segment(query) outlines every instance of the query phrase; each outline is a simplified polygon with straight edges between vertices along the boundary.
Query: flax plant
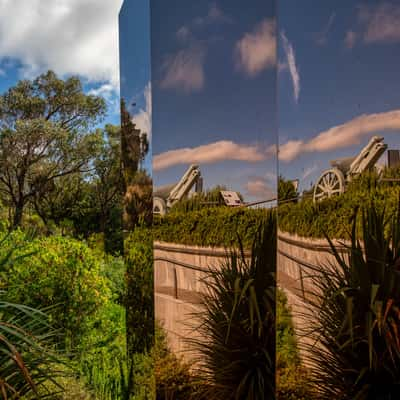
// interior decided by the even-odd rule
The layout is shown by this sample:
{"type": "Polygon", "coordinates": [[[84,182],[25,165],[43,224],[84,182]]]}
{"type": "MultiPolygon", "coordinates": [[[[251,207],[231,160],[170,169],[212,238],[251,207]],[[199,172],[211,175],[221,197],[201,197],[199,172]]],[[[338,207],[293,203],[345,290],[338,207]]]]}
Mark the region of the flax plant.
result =
{"type": "MultiPolygon", "coordinates": [[[[66,370],[61,364],[60,359],[53,350],[59,333],[50,325],[46,310],[39,310],[19,304],[15,304],[4,301],[0,292],[0,398],[4,400],[27,399],[53,399],[59,394],[63,392],[63,388],[58,383],[58,376],[65,376],[66,370]]],[[[13,250],[8,250],[0,260],[0,273],[4,272],[6,265],[12,261],[13,250]]],[[[0,243],[3,247],[5,238],[0,243]]]]}
{"type": "Polygon", "coordinates": [[[311,366],[312,383],[317,390],[316,398],[320,400],[329,399],[345,400],[378,399],[377,389],[394,384],[400,384],[400,203],[396,212],[390,215],[384,210],[380,210],[372,203],[355,212],[352,227],[350,244],[346,245],[346,255],[328,239],[335,259],[335,265],[319,265],[313,277],[314,288],[308,302],[314,318],[309,321],[310,330],[306,333],[311,338],[315,339],[313,344],[305,345],[306,362],[311,366]],[[357,220],[361,216],[361,234],[357,234],[357,220]]]}
{"type": "Polygon", "coordinates": [[[194,370],[200,381],[201,392],[195,398],[235,400],[247,400],[275,399],[275,281],[276,259],[276,218],[274,213],[268,212],[265,220],[261,223],[254,240],[249,258],[242,249],[231,252],[222,265],[214,267],[204,281],[208,289],[202,300],[202,311],[196,316],[202,323],[197,329],[200,334],[200,339],[187,339],[195,350],[198,358],[194,370]]]}

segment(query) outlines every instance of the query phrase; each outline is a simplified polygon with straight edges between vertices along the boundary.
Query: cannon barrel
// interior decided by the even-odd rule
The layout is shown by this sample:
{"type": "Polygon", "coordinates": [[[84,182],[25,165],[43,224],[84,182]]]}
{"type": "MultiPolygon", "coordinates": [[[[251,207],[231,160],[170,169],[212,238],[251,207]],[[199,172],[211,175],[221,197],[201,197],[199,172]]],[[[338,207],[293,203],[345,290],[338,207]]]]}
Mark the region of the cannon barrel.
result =
{"type": "Polygon", "coordinates": [[[349,177],[360,174],[365,171],[372,168],[387,148],[387,145],[383,142],[384,138],[379,136],[375,136],[370,139],[368,144],[363,148],[359,154],[351,164],[348,173],[349,177]]]}

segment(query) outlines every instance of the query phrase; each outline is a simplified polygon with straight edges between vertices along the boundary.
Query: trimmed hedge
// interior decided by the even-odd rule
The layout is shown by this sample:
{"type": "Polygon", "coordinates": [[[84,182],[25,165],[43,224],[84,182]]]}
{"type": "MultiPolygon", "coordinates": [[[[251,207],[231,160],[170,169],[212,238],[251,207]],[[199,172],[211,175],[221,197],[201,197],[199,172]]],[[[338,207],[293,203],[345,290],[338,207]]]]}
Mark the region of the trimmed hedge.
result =
{"type": "MultiPolygon", "coordinates": [[[[400,184],[397,182],[387,182],[379,180],[378,175],[374,172],[370,173],[366,173],[354,180],[349,184],[345,193],[341,195],[314,204],[311,198],[305,199],[296,204],[292,203],[279,205],[278,216],[278,222],[280,230],[306,237],[322,238],[326,235],[337,238],[348,239],[351,229],[351,225],[354,213],[357,208],[370,205],[372,203],[380,210],[385,208],[390,216],[396,210],[399,199],[400,191],[400,184]]],[[[400,174],[399,170],[386,170],[384,177],[400,178],[400,174]]]]}
{"type": "Polygon", "coordinates": [[[154,218],[153,223],[153,230],[154,240],[192,245],[219,247],[237,247],[239,236],[245,248],[250,248],[255,236],[259,223],[271,211],[264,209],[231,208],[224,206],[220,207],[206,208],[189,212],[172,212],[163,217],[154,218]]]}

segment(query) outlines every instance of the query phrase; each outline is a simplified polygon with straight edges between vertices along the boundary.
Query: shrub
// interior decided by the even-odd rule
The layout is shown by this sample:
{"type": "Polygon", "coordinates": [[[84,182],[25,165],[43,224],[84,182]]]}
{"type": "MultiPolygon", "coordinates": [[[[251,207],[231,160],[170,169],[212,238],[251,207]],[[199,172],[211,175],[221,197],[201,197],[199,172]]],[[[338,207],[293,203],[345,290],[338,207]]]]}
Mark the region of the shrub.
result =
{"type": "Polygon", "coordinates": [[[136,373],[134,379],[136,391],[133,400],[145,400],[149,399],[164,400],[185,400],[196,399],[197,387],[196,379],[190,371],[188,364],[171,352],[167,343],[166,335],[162,328],[157,326],[155,332],[155,342],[153,347],[149,353],[138,355],[135,356],[136,373]],[[146,398],[146,394],[151,396],[146,398]]]}
{"type": "Polygon", "coordinates": [[[127,290],[125,298],[128,348],[128,352],[132,357],[134,353],[149,352],[153,345],[154,333],[154,308],[153,265],[153,248],[152,233],[150,228],[140,227],[136,227],[134,231],[129,234],[124,243],[125,252],[126,274],[126,284],[127,290]]]}
{"type": "Polygon", "coordinates": [[[276,326],[277,342],[276,346],[277,356],[276,392],[276,398],[279,400],[308,400],[310,395],[310,390],[307,371],[302,367],[298,351],[297,342],[292,321],[291,311],[287,303],[287,299],[283,291],[277,289],[277,300],[276,317],[277,321],[276,326]]]}
{"type": "MultiPolygon", "coordinates": [[[[42,307],[54,306],[49,313],[51,320],[59,326],[65,335],[66,342],[69,349],[74,349],[79,343],[91,319],[95,318],[101,305],[109,300],[110,294],[106,279],[101,274],[101,264],[91,250],[83,243],[73,239],[57,236],[38,238],[26,243],[23,249],[16,249],[13,261],[7,268],[1,278],[2,286],[7,289],[5,297],[8,301],[24,304],[33,307],[42,307]],[[30,256],[20,257],[25,254],[30,256]]],[[[24,236],[21,232],[17,231],[11,234],[5,242],[5,248],[0,249],[1,254],[5,254],[8,250],[24,242],[24,236]]]]}
{"type": "MultiPolygon", "coordinates": [[[[51,396],[62,391],[62,387],[57,384],[56,378],[61,375],[60,368],[62,358],[60,354],[56,354],[53,349],[57,333],[49,322],[48,316],[45,312],[19,304],[14,304],[4,301],[5,294],[4,292],[0,294],[0,391],[2,399],[15,398],[16,392],[18,396],[37,396],[42,395],[51,396]]],[[[11,249],[5,249],[7,237],[0,240],[0,272],[3,277],[11,263],[15,260],[14,253],[18,246],[11,249]]]]}
{"type": "Polygon", "coordinates": [[[160,328],[156,329],[157,334],[154,347],[152,352],[152,356],[154,361],[154,374],[156,385],[156,400],[167,400],[171,399],[178,400],[183,400],[196,399],[198,384],[195,378],[190,371],[189,364],[172,353],[168,346],[166,337],[164,331],[160,328]]]}

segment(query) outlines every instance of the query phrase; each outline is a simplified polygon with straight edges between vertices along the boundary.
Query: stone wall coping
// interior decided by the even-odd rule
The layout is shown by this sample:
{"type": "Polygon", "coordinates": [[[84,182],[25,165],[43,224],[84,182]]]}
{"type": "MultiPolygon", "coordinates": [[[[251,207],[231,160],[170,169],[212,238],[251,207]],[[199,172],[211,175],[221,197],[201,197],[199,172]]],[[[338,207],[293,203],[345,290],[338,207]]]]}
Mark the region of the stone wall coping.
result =
{"type": "MultiPolygon", "coordinates": [[[[174,252],[188,254],[202,255],[207,256],[222,257],[226,257],[230,252],[234,248],[215,247],[207,246],[189,245],[174,243],[159,241],[154,241],[153,246],[153,250],[160,250],[170,252],[174,252]]],[[[245,249],[245,256],[250,256],[251,252],[245,249]]]]}

